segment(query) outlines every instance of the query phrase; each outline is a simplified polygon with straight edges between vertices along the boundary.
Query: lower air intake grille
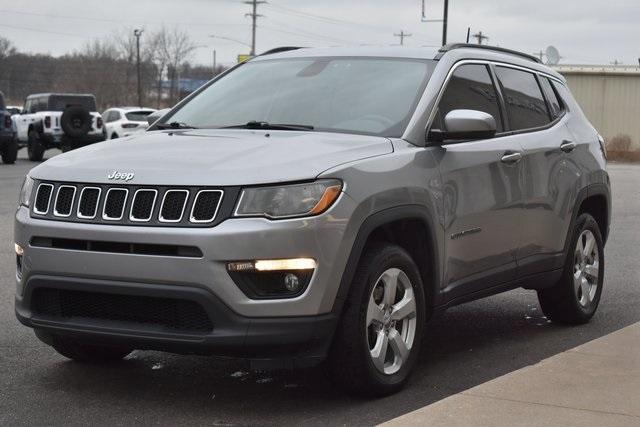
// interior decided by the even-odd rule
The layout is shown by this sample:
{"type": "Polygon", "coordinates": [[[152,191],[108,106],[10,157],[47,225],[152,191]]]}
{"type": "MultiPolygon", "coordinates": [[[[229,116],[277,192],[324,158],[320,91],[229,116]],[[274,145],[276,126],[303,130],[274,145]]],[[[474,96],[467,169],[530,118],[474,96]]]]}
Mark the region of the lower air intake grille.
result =
{"type": "Polygon", "coordinates": [[[213,330],[213,326],[208,316],[202,307],[198,303],[187,300],[127,295],[122,295],[46,288],[39,288],[34,291],[32,298],[32,307],[34,314],[61,319],[81,319],[131,323],[150,326],[160,326],[175,331],[205,333],[213,330]]]}

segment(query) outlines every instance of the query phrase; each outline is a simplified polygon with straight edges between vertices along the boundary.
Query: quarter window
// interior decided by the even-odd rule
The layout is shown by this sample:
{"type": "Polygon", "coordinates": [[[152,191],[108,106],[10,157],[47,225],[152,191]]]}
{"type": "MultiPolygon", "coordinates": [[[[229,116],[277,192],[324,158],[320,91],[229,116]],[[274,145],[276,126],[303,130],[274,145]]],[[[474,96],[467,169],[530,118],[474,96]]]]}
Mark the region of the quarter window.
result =
{"type": "Polygon", "coordinates": [[[497,93],[486,65],[478,64],[463,65],[455,69],[448,83],[439,105],[433,128],[443,130],[443,126],[444,118],[450,111],[460,109],[468,109],[480,111],[487,113],[493,116],[496,121],[497,128],[497,132],[503,131],[502,120],[498,100],[497,93]]]}
{"type": "Polygon", "coordinates": [[[563,111],[563,107],[549,79],[545,77],[541,77],[540,82],[544,92],[549,102],[551,116],[554,120],[562,115],[563,111]]]}
{"type": "Polygon", "coordinates": [[[517,131],[535,128],[547,125],[550,121],[550,116],[543,96],[535,75],[533,73],[516,69],[497,66],[496,73],[501,86],[506,106],[511,130],[517,131]]]}

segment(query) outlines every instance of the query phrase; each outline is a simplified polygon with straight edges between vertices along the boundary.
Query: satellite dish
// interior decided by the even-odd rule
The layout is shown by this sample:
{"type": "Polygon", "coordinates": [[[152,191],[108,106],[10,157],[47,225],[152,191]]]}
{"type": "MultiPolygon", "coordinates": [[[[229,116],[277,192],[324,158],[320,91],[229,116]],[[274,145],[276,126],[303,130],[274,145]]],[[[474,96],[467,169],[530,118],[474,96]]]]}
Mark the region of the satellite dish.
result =
{"type": "Polygon", "coordinates": [[[561,58],[558,49],[553,46],[548,46],[545,51],[545,55],[547,59],[547,64],[550,65],[557,65],[559,62],[561,58]]]}

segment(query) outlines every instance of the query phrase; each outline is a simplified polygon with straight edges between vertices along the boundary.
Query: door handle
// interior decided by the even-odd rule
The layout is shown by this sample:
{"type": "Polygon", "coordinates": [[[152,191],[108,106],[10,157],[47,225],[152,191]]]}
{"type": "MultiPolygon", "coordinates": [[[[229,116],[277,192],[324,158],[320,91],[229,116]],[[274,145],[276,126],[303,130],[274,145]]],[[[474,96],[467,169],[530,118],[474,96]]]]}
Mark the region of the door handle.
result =
{"type": "Polygon", "coordinates": [[[572,151],[576,148],[576,143],[572,141],[564,140],[566,141],[563,141],[560,147],[560,148],[563,152],[568,153],[572,151]]]}
{"type": "Polygon", "coordinates": [[[518,152],[506,152],[501,158],[501,162],[508,164],[515,164],[519,162],[522,158],[522,154],[518,152]]]}

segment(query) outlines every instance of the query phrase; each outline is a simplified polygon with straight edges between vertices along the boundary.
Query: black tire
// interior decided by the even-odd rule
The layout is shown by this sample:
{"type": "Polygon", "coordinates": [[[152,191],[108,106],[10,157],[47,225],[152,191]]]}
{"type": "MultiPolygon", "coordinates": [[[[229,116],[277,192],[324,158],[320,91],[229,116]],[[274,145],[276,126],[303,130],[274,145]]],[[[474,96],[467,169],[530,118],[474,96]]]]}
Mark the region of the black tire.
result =
{"type": "Polygon", "coordinates": [[[111,139],[117,139],[119,138],[118,134],[114,132],[111,136],[110,140],[111,139]]]}
{"type": "Polygon", "coordinates": [[[538,297],[542,310],[546,317],[556,323],[571,324],[575,325],[587,323],[592,318],[596,311],[600,300],[603,287],[604,269],[604,246],[601,233],[598,224],[591,215],[585,213],[580,215],[577,219],[571,235],[570,245],[561,279],[553,287],[538,291],[538,297]],[[590,275],[580,274],[580,278],[575,279],[574,275],[578,271],[586,271],[579,258],[577,247],[579,239],[581,246],[588,239],[591,234],[595,239],[594,245],[597,250],[597,256],[589,256],[594,262],[597,257],[598,265],[598,270],[597,280],[590,275]],[[587,281],[587,285],[591,292],[582,292],[583,287],[576,285],[576,280],[582,281],[583,276],[587,281]]]}
{"type": "Polygon", "coordinates": [[[41,141],[39,133],[35,130],[30,130],[28,134],[28,138],[29,138],[27,146],[28,152],[28,157],[30,161],[39,162],[43,160],[45,150],[44,146],[41,141]]]}
{"type": "Polygon", "coordinates": [[[2,151],[1,155],[3,163],[8,164],[13,164],[16,162],[18,150],[18,144],[16,139],[12,139],[12,140],[6,143],[2,151]]]}
{"type": "Polygon", "coordinates": [[[76,340],[62,337],[53,337],[52,347],[60,354],[65,357],[79,362],[90,363],[107,363],[120,360],[127,356],[133,350],[128,348],[102,346],[90,344],[86,344],[76,340]]]}
{"type": "Polygon", "coordinates": [[[92,127],[93,118],[88,110],[82,106],[69,106],[64,111],[61,117],[60,122],[62,128],[66,135],[71,138],[83,138],[88,134],[92,127]]]}
{"type": "MultiPolygon", "coordinates": [[[[328,359],[328,366],[333,382],[351,394],[369,396],[385,396],[397,392],[405,385],[416,362],[420,348],[426,319],[424,287],[417,267],[408,253],[400,247],[390,244],[378,244],[366,249],[360,261],[353,279],[340,323],[337,328],[328,359]],[[367,312],[370,298],[375,298],[374,291],[379,288],[378,281],[382,274],[390,269],[399,269],[404,273],[410,282],[415,302],[415,334],[408,355],[395,373],[383,373],[375,366],[371,356],[372,344],[381,332],[375,332],[371,336],[371,330],[367,323],[367,312]]],[[[387,351],[383,363],[386,369],[387,351]]],[[[391,351],[394,352],[390,337],[389,339],[391,351]]]]}

